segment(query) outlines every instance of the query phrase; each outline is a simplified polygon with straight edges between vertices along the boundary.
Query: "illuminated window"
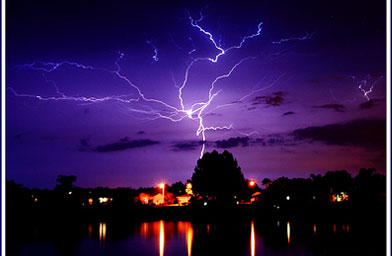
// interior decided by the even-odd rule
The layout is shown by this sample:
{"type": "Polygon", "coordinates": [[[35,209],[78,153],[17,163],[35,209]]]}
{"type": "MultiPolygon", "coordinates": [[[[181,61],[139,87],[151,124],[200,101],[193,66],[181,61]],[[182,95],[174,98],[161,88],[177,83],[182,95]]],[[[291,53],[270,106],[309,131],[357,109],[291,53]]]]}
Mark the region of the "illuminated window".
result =
{"type": "Polygon", "coordinates": [[[99,197],[98,199],[99,203],[103,204],[107,204],[110,200],[110,202],[114,199],[105,197],[99,197]]]}

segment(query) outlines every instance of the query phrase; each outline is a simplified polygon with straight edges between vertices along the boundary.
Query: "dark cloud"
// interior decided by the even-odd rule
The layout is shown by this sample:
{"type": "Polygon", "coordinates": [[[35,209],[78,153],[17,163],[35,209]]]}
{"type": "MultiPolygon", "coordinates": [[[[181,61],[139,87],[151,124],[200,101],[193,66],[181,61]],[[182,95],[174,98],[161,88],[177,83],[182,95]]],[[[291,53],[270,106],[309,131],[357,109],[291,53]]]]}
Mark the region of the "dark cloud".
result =
{"type": "Polygon", "coordinates": [[[324,126],[310,127],[307,128],[294,130],[291,134],[297,140],[307,140],[323,142],[330,145],[350,145],[368,148],[374,150],[374,149],[381,150],[385,149],[386,137],[386,120],[357,120],[342,124],[333,124],[324,126]]]}
{"type": "Polygon", "coordinates": [[[262,135],[257,138],[241,137],[234,137],[224,140],[216,141],[215,143],[217,148],[230,148],[242,146],[243,147],[253,146],[270,147],[278,146],[285,147],[291,147],[306,142],[322,142],[329,145],[354,146],[363,147],[372,150],[381,151],[385,150],[386,132],[386,124],[385,120],[357,120],[341,124],[332,124],[324,126],[314,127],[310,127],[302,129],[298,129],[288,134],[278,134],[262,135]]]}
{"type": "Polygon", "coordinates": [[[282,91],[276,91],[278,92],[274,92],[273,95],[278,96],[283,96],[287,93],[282,91]]]}
{"type": "Polygon", "coordinates": [[[137,135],[141,135],[145,134],[145,131],[139,131],[138,130],[137,135]]]}
{"type": "Polygon", "coordinates": [[[312,108],[316,108],[329,109],[333,110],[337,112],[344,112],[345,110],[345,106],[340,104],[324,104],[326,105],[312,106],[312,108]]]}
{"type": "Polygon", "coordinates": [[[251,105],[258,105],[262,104],[268,106],[266,107],[273,106],[278,106],[282,105],[285,99],[283,97],[286,93],[282,91],[273,92],[271,96],[258,96],[253,99],[251,105]]]}
{"type": "Polygon", "coordinates": [[[251,141],[252,146],[253,145],[266,146],[292,146],[296,145],[293,141],[291,137],[287,136],[287,134],[270,134],[272,135],[267,135],[263,137],[260,137],[251,141]]]}
{"type": "Polygon", "coordinates": [[[242,147],[255,146],[260,146],[264,147],[273,146],[290,146],[297,145],[293,142],[293,138],[289,136],[286,135],[288,134],[271,134],[269,135],[265,135],[261,137],[256,138],[242,137],[232,137],[226,140],[222,140],[218,141],[215,142],[217,148],[230,148],[242,146],[242,147]]]}
{"type": "Polygon", "coordinates": [[[88,108],[84,109],[83,112],[84,114],[88,114],[90,111],[90,109],[88,108]]]}
{"type": "Polygon", "coordinates": [[[234,138],[234,137],[232,138],[227,139],[229,140],[222,140],[216,141],[216,147],[219,148],[230,148],[234,147],[241,146],[245,147],[250,145],[249,142],[250,139],[247,137],[238,137],[234,138]]]}
{"type": "Polygon", "coordinates": [[[282,113],[282,116],[293,115],[297,113],[290,111],[289,111],[287,113],[286,111],[283,115],[282,113]]]}
{"type": "Polygon", "coordinates": [[[172,145],[172,151],[190,151],[195,150],[200,148],[200,147],[203,143],[203,141],[187,141],[183,142],[178,142],[172,145]]]}
{"type": "Polygon", "coordinates": [[[88,138],[84,138],[80,139],[79,144],[77,148],[78,151],[83,152],[107,152],[120,151],[133,148],[137,148],[159,144],[159,142],[148,139],[134,140],[129,140],[128,136],[127,137],[122,138],[117,142],[106,144],[104,145],[94,146],[90,144],[90,139],[88,138]]]}
{"type": "Polygon", "coordinates": [[[359,105],[359,107],[361,110],[365,110],[370,109],[376,106],[380,100],[378,99],[372,99],[370,100],[365,102],[359,105]]]}
{"type": "Polygon", "coordinates": [[[120,151],[133,148],[137,148],[149,146],[159,144],[159,142],[148,139],[136,140],[130,140],[126,137],[117,142],[113,143],[104,145],[97,146],[94,150],[94,151],[99,152],[107,152],[120,151]]]}
{"type": "Polygon", "coordinates": [[[267,105],[274,106],[280,106],[282,103],[284,99],[282,98],[284,97],[278,96],[274,96],[276,97],[271,97],[267,98],[266,103],[267,105]]]}

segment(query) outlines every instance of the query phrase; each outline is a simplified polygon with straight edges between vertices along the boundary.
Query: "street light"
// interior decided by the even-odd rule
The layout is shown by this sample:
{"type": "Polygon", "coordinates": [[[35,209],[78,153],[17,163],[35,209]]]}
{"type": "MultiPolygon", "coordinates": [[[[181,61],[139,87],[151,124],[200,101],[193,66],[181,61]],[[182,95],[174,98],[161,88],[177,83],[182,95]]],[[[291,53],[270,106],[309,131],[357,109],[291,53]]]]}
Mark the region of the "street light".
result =
{"type": "Polygon", "coordinates": [[[249,183],[249,187],[253,188],[256,184],[257,183],[253,180],[250,180],[249,183]]]}
{"type": "Polygon", "coordinates": [[[163,199],[163,205],[164,203],[164,198],[165,200],[164,195],[164,191],[165,193],[164,187],[165,187],[164,183],[162,183],[158,186],[162,189],[163,199]]]}

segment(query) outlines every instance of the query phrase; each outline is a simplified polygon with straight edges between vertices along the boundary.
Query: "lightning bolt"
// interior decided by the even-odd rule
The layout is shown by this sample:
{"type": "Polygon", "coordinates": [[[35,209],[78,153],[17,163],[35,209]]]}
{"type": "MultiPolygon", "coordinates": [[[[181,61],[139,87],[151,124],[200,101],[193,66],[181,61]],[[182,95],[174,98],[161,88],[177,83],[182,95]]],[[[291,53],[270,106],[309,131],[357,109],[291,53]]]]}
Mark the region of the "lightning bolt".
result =
{"type": "Polygon", "coordinates": [[[300,37],[285,38],[278,40],[280,41],[274,41],[271,43],[275,44],[279,44],[290,41],[298,40],[300,41],[307,40],[311,39],[316,32],[312,32],[314,33],[308,34],[304,35],[306,36],[300,37]]]}
{"type": "MultiPolygon", "coordinates": [[[[219,109],[228,107],[241,103],[247,98],[257,93],[268,89],[276,85],[276,84],[280,79],[286,75],[287,74],[282,74],[279,76],[273,81],[267,85],[263,87],[256,89],[253,90],[247,94],[236,100],[230,103],[222,104],[217,106],[213,109],[207,112],[206,114],[209,114],[214,112],[219,109]]],[[[264,80],[260,80],[257,84],[256,87],[258,87],[263,81],[264,80]]]]}
{"type": "MultiPolygon", "coordinates": [[[[261,35],[263,21],[258,24],[256,32],[252,35],[244,36],[238,45],[232,46],[226,49],[222,48],[220,42],[217,43],[212,34],[201,26],[200,23],[204,18],[201,10],[199,19],[195,19],[188,13],[190,25],[195,28],[202,34],[206,36],[210,42],[218,52],[214,57],[198,58],[191,58],[191,62],[186,67],[183,82],[178,86],[172,73],[172,79],[175,86],[178,90],[179,107],[174,106],[164,101],[155,98],[147,97],[138,86],[122,73],[120,62],[124,57],[124,53],[118,52],[119,56],[114,63],[117,69],[113,70],[104,68],[91,66],[69,61],[55,62],[35,62],[18,66],[20,68],[24,68],[49,73],[60,70],[63,66],[70,66],[79,69],[94,71],[105,72],[113,75],[122,81],[136,92],[136,94],[122,95],[114,95],[103,97],[79,96],[74,96],[68,95],[58,89],[55,83],[46,79],[46,82],[50,82],[56,89],[56,96],[46,96],[22,93],[19,93],[11,87],[7,88],[15,95],[21,97],[26,97],[44,101],[73,101],[85,104],[101,103],[108,101],[113,101],[121,104],[125,111],[142,115],[141,119],[146,120],[165,119],[174,122],[179,122],[186,118],[199,122],[199,126],[196,132],[196,136],[201,136],[202,142],[202,146],[200,154],[200,158],[203,156],[206,142],[206,131],[230,130],[233,129],[233,124],[222,126],[206,126],[203,117],[205,111],[222,90],[215,90],[216,84],[223,79],[229,78],[234,71],[244,62],[251,59],[255,59],[255,57],[248,57],[242,59],[234,65],[224,74],[217,76],[211,83],[208,92],[208,99],[194,103],[188,108],[185,107],[183,96],[183,91],[186,87],[191,69],[196,62],[203,61],[209,61],[217,64],[220,57],[232,50],[242,48],[246,41],[257,37],[261,35]],[[132,105],[137,103],[137,107],[132,105]]],[[[266,87],[257,89],[240,98],[239,102],[255,93],[273,86],[280,78],[266,87]]],[[[158,62],[158,50],[151,41],[146,41],[154,50],[153,60],[158,62]]],[[[195,47],[187,53],[190,55],[196,51],[195,47]]],[[[220,105],[216,109],[231,105],[232,104],[220,105]]],[[[257,133],[253,132],[246,136],[257,133]]]]}
{"type": "Polygon", "coordinates": [[[368,95],[372,92],[374,87],[383,77],[382,76],[380,77],[375,81],[371,84],[368,90],[364,89],[363,87],[367,85],[368,81],[369,80],[362,80],[359,85],[358,88],[362,91],[363,95],[367,100],[368,101],[370,101],[370,97],[368,95]]]}
{"type": "Polygon", "coordinates": [[[123,53],[119,52],[119,57],[116,59],[115,64],[117,68],[116,70],[111,70],[103,68],[99,68],[91,66],[87,66],[76,62],[65,61],[57,63],[51,62],[35,62],[30,64],[20,65],[19,67],[42,71],[48,73],[54,72],[63,66],[68,65],[87,70],[97,71],[101,71],[113,74],[123,81],[128,85],[136,90],[138,97],[134,98],[127,98],[123,96],[109,96],[100,98],[81,96],[77,97],[66,95],[58,90],[57,86],[55,85],[58,96],[51,96],[47,97],[39,95],[24,94],[18,93],[12,88],[7,88],[17,96],[20,96],[34,98],[41,100],[69,100],[90,103],[97,103],[107,101],[116,101],[122,103],[128,103],[140,101],[143,101],[160,105],[165,109],[161,110],[150,110],[150,111],[134,108],[129,108],[129,110],[134,112],[156,116],[155,117],[146,119],[163,118],[176,122],[180,121],[186,116],[185,111],[181,110],[162,101],[153,98],[149,98],[144,95],[137,85],[136,85],[129,79],[125,76],[121,74],[121,68],[119,62],[124,57],[123,53]]]}
{"type": "MultiPolygon", "coordinates": [[[[254,57],[245,58],[237,63],[226,73],[215,78],[211,84],[207,101],[198,102],[193,104],[189,110],[185,108],[181,94],[182,90],[186,86],[189,69],[192,67],[189,65],[186,71],[185,79],[182,85],[179,89],[179,98],[181,105],[181,110],[161,100],[146,97],[139,88],[128,78],[121,74],[121,69],[119,63],[119,61],[125,56],[121,53],[119,58],[115,62],[118,70],[111,70],[89,66],[78,63],[66,61],[57,63],[50,62],[44,63],[33,63],[20,66],[21,67],[42,71],[49,73],[53,72],[64,65],[69,65],[82,69],[108,72],[115,75],[137,91],[138,97],[133,98],[129,95],[116,95],[98,98],[99,97],[94,97],[80,96],[76,97],[67,95],[59,90],[53,81],[53,84],[56,89],[57,96],[46,96],[18,93],[12,87],[7,88],[16,96],[33,98],[44,101],[73,101],[85,103],[98,103],[108,101],[115,101],[126,104],[128,103],[144,101],[145,102],[150,102],[159,104],[167,110],[153,109],[148,110],[139,108],[127,108],[128,111],[134,112],[147,115],[153,115],[150,117],[146,117],[147,120],[154,120],[160,118],[167,119],[174,122],[178,122],[187,117],[193,120],[199,120],[199,126],[196,133],[197,136],[201,135],[204,143],[206,139],[205,131],[214,130],[231,129],[232,125],[220,127],[205,127],[203,117],[203,111],[210,105],[213,100],[222,90],[213,93],[214,87],[221,79],[228,78],[233,73],[235,69],[248,59],[254,59],[254,57]],[[197,118],[192,116],[197,113],[197,118]]],[[[203,142],[200,158],[204,153],[205,145],[203,142]]]]}
{"type": "Polygon", "coordinates": [[[153,44],[151,40],[150,41],[146,41],[146,43],[150,45],[153,49],[154,50],[154,54],[153,57],[152,57],[155,62],[157,62],[159,60],[158,55],[158,48],[153,44]]]}
{"type": "MultiPolygon", "coordinates": [[[[219,57],[224,55],[228,52],[234,49],[240,49],[243,45],[248,39],[252,39],[261,35],[262,27],[263,22],[260,22],[257,27],[257,32],[254,34],[247,36],[243,37],[239,45],[233,46],[232,46],[227,49],[226,50],[221,47],[219,42],[217,43],[212,34],[199,25],[199,21],[200,22],[205,18],[201,10],[200,14],[200,18],[197,20],[193,19],[191,15],[187,12],[190,22],[191,26],[197,28],[198,30],[209,38],[209,40],[219,52],[214,58],[208,58],[208,60],[215,63],[218,61],[219,57]]],[[[189,53],[194,52],[193,50],[189,53]]]]}

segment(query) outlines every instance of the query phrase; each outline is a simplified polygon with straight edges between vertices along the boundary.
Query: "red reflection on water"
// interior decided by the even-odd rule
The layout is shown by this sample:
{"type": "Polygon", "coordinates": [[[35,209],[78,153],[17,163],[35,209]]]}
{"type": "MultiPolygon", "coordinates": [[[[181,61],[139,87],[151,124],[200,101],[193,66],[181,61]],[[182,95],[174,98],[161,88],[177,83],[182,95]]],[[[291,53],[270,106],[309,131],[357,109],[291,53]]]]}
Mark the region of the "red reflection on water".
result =
{"type": "Polygon", "coordinates": [[[189,256],[191,255],[193,240],[193,227],[191,223],[190,222],[186,222],[181,221],[177,222],[177,231],[180,236],[185,235],[187,251],[187,255],[189,256]]]}
{"type": "Polygon", "coordinates": [[[290,243],[290,223],[291,222],[287,221],[287,239],[289,245],[290,243]]]}
{"type": "Polygon", "coordinates": [[[144,239],[145,238],[148,236],[149,224],[148,222],[145,222],[141,224],[141,235],[144,239]]]}
{"type": "Polygon", "coordinates": [[[252,220],[251,225],[251,241],[250,241],[251,256],[255,256],[255,236],[254,223],[252,220]]]}
{"type": "Polygon", "coordinates": [[[139,226],[140,233],[143,238],[153,238],[154,241],[158,241],[159,253],[160,256],[164,256],[165,240],[170,240],[173,235],[185,236],[186,247],[187,251],[187,255],[190,256],[191,254],[193,242],[194,232],[193,226],[192,226],[191,222],[177,221],[179,222],[166,222],[161,220],[159,221],[151,222],[147,222],[141,223],[140,228],[139,226]]]}
{"type": "Polygon", "coordinates": [[[333,224],[333,232],[336,233],[336,224],[333,224]]]}
{"type": "Polygon", "coordinates": [[[177,232],[180,236],[185,235],[186,235],[187,226],[188,224],[187,222],[179,221],[177,223],[177,232]]]}
{"type": "Polygon", "coordinates": [[[90,239],[92,236],[92,224],[89,224],[88,227],[88,235],[90,239]]]}

